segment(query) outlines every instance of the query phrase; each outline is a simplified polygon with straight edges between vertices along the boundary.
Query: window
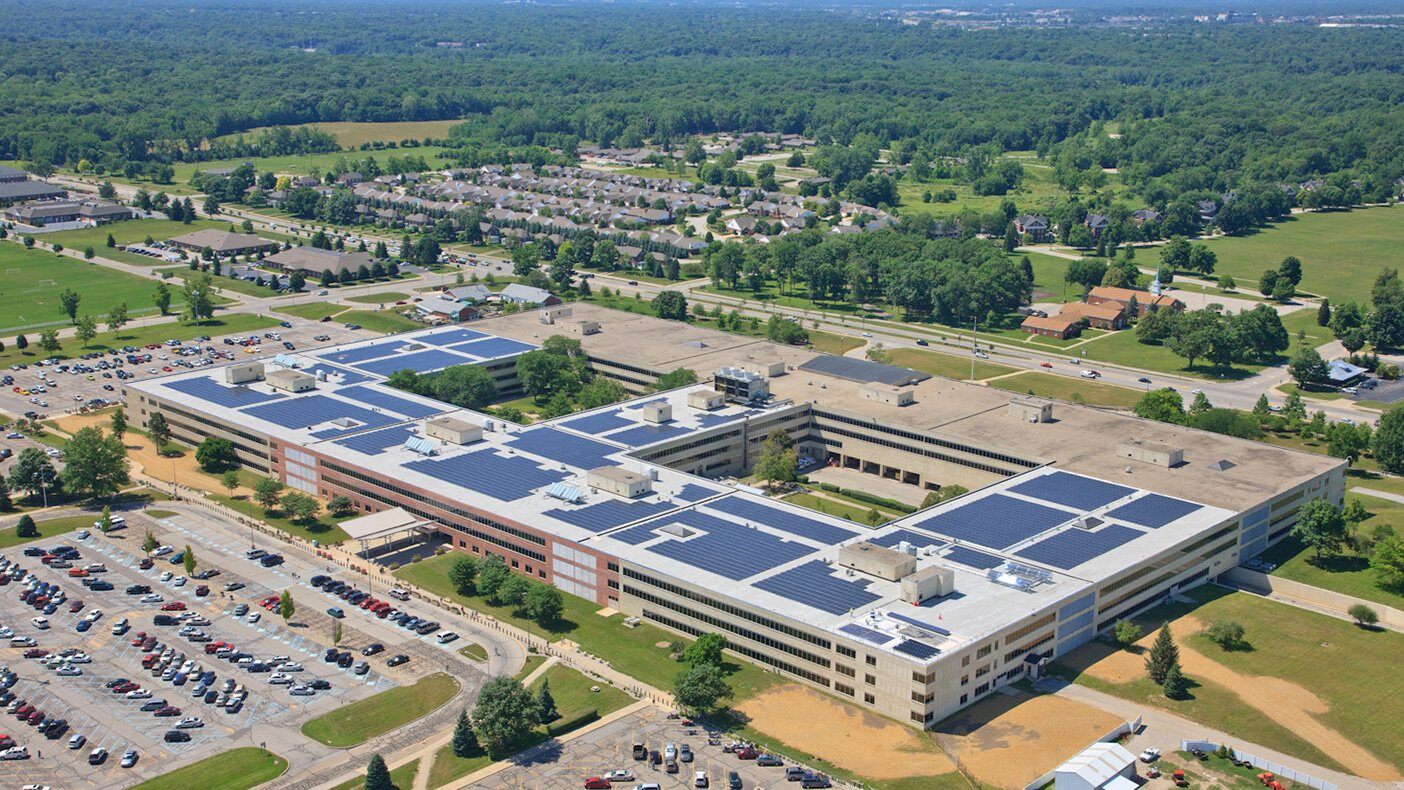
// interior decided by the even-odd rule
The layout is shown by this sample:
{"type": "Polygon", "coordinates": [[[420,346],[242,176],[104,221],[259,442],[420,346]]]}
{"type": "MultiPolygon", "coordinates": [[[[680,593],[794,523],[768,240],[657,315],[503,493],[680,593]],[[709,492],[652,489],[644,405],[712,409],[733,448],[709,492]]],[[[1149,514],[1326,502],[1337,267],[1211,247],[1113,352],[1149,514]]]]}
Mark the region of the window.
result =
{"type": "Polygon", "coordinates": [[[836,663],[834,666],[837,672],[846,676],[851,677],[855,677],[855,670],[852,668],[845,665],[836,663]]]}
{"type": "Polygon", "coordinates": [[[834,683],[834,689],[839,692],[849,696],[854,696],[855,690],[850,686],[838,683],[834,683]]]}
{"type": "Polygon", "coordinates": [[[913,691],[911,695],[913,701],[919,703],[930,703],[934,698],[934,693],[924,693],[917,691],[913,691]]]}
{"type": "Polygon", "coordinates": [[[979,667],[978,667],[975,673],[975,677],[978,678],[982,677],[990,672],[990,665],[984,665],[979,667]]]}
{"type": "Polygon", "coordinates": [[[925,684],[929,684],[934,681],[936,675],[935,671],[925,674],[913,671],[912,676],[912,680],[917,683],[925,684]]]}
{"type": "MultiPolygon", "coordinates": [[[[672,594],[707,606],[735,617],[739,617],[789,636],[801,639],[826,649],[831,647],[831,642],[826,639],[733,605],[713,599],[688,589],[651,577],[632,568],[625,568],[622,574],[627,578],[635,580],[672,594]]],[[[838,652],[849,657],[857,656],[855,652],[839,645],[838,652]]],[[[661,604],[672,607],[672,604],[661,604]]]]}
{"type": "Polygon", "coordinates": [[[964,686],[968,685],[969,681],[969,676],[968,674],[961,677],[959,685],[963,687],[964,686]]]}
{"type": "Polygon", "coordinates": [[[870,704],[875,704],[875,696],[870,693],[865,693],[864,698],[865,703],[870,704]]]}
{"type": "Polygon", "coordinates": [[[982,647],[976,652],[975,656],[977,659],[986,657],[990,654],[993,648],[993,645],[987,645],[982,647]]]}
{"type": "Polygon", "coordinates": [[[962,658],[962,667],[969,666],[971,658],[968,654],[962,658]]]}
{"type": "Polygon", "coordinates": [[[985,682],[987,683],[982,684],[975,689],[975,693],[977,696],[986,693],[990,688],[990,682],[985,682]]]}
{"type": "Polygon", "coordinates": [[[875,656],[869,655],[865,657],[868,666],[877,666],[877,660],[875,656]]]}
{"type": "Polygon", "coordinates": [[[865,682],[869,685],[876,685],[876,679],[874,675],[870,674],[865,674],[865,682]]]}
{"type": "Polygon", "coordinates": [[[856,651],[846,646],[840,644],[835,647],[836,651],[842,655],[851,658],[856,657],[856,651]]]}
{"type": "Polygon", "coordinates": [[[962,694],[959,699],[959,702],[962,706],[968,702],[968,694],[962,694]]]}
{"type": "MultiPolygon", "coordinates": [[[[829,689],[831,684],[828,678],[790,664],[740,644],[728,640],[726,648],[757,661],[765,663],[829,689]]],[[[695,637],[702,634],[702,630],[644,608],[642,613],[644,618],[655,621],[665,626],[695,637]]],[[[824,660],[824,667],[828,668],[828,662],[824,660]]]]}
{"type": "Polygon", "coordinates": [[[827,669],[832,665],[828,659],[759,632],[747,628],[731,620],[717,617],[682,605],[672,600],[660,597],[627,584],[622,590],[627,594],[648,602],[668,609],[713,627],[790,654],[821,666],[827,669]]]}
{"type": "Polygon", "coordinates": [[[910,714],[911,720],[917,722],[924,722],[923,712],[914,710],[910,714]]]}
{"type": "Polygon", "coordinates": [[[611,572],[619,572],[619,565],[614,562],[608,562],[607,565],[607,570],[611,572]]]}

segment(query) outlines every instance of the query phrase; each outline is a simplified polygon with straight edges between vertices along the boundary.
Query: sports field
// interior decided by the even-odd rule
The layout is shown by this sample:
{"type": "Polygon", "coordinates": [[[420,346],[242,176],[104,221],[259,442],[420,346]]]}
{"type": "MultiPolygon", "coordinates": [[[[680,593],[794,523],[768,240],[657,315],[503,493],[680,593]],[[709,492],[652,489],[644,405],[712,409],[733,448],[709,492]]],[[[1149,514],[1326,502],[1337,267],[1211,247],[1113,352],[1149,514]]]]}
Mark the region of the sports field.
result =
{"type": "MultiPolygon", "coordinates": [[[[117,305],[126,302],[130,316],[137,316],[157,312],[152,300],[155,290],[155,282],[71,257],[22,247],[12,243],[0,244],[0,332],[7,333],[35,330],[50,326],[61,328],[71,324],[60,300],[60,293],[69,288],[80,294],[79,315],[93,315],[102,324],[108,312],[117,305]]],[[[179,287],[172,288],[173,300],[178,299],[179,287]]]]}
{"type": "Polygon", "coordinates": [[[1284,221],[1246,236],[1214,239],[1205,242],[1219,256],[1215,274],[1231,274],[1241,287],[1253,287],[1264,269],[1277,268],[1284,256],[1294,255],[1302,261],[1303,279],[1299,289],[1328,297],[1334,302],[1349,300],[1367,300],[1372,281],[1383,267],[1398,265],[1401,259],[1400,244],[1404,237],[1404,208],[1392,206],[1339,211],[1298,214],[1284,221]]]}

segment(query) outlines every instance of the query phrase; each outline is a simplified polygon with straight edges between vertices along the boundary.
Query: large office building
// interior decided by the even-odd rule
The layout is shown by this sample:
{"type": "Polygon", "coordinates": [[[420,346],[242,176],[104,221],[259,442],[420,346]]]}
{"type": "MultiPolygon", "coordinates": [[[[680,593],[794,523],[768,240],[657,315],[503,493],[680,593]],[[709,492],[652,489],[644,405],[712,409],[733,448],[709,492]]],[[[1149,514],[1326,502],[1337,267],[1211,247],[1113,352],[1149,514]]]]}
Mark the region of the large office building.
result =
{"type": "Polygon", "coordinates": [[[782,674],[916,726],[928,726],[1175,593],[1225,572],[1288,533],[1303,502],[1320,497],[1339,503],[1345,490],[1341,461],[1087,407],[1036,400],[864,360],[839,357],[579,303],[493,318],[465,327],[439,328],[126,384],[124,400],[141,425],[162,412],[176,437],[192,444],[211,434],[231,439],[247,466],[319,497],[346,495],[366,514],[398,508],[466,553],[500,555],[516,571],[683,634],[723,633],[731,651],[782,674]],[[483,365],[505,395],[518,389],[514,360],[555,334],[579,338],[589,366],[638,395],[630,401],[525,427],[389,388],[383,380],[403,368],[427,374],[459,364],[483,365]],[[789,433],[803,458],[931,490],[958,484],[970,493],[874,528],[788,505],[730,480],[750,468],[768,435],[789,433]],[[696,370],[700,383],[665,392],[648,391],[658,376],[680,368],[696,370]]]}

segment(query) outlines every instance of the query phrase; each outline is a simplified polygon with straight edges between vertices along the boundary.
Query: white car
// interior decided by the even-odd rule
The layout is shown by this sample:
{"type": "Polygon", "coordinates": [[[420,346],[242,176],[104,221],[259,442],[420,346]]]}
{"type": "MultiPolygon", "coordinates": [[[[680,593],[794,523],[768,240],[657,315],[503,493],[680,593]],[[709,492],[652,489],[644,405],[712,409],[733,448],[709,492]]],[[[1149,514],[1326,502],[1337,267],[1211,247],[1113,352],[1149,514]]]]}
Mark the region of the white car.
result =
{"type": "Polygon", "coordinates": [[[272,674],[268,682],[275,685],[289,685],[293,683],[293,679],[290,675],[280,672],[272,674]]]}
{"type": "Polygon", "coordinates": [[[174,551],[173,547],[166,545],[161,545],[152,552],[153,556],[163,556],[174,551]]]}
{"type": "Polygon", "coordinates": [[[163,595],[151,593],[143,596],[140,600],[141,603],[160,603],[164,601],[163,595]]]}
{"type": "Polygon", "coordinates": [[[119,765],[124,768],[134,767],[138,760],[138,752],[134,749],[129,749],[124,752],[119,765]]]}
{"type": "Polygon", "coordinates": [[[0,626],[0,638],[9,638],[14,636],[13,630],[7,626],[0,626]]]}
{"type": "Polygon", "coordinates": [[[301,672],[305,670],[302,664],[295,662],[286,662],[278,665],[275,669],[279,672],[288,673],[301,672]]]}
{"type": "Polygon", "coordinates": [[[261,613],[255,611],[250,613],[247,617],[247,622],[252,624],[260,621],[261,617],[261,613]]]}
{"type": "Polygon", "coordinates": [[[113,635],[119,636],[125,633],[130,628],[128,618],[120,618],[112,624],[111,631],[113,635]]]}
{"type": "Polygon", "coordinates": [[[67,658],[67,662],[74,664],[87,664],[91,663],[91,658],[85,653],[80,652],[72,655],[67,658]]]}
{"type": "Polygon", "coordinates": [[[35,617],[31,619],[31,624],[36,628],[42,630],[50,629],[50,624],[46,617],[35,617]]]}
{"type": "Polygon", "coordinates": [[[85,540],[90,536],[90,532],[86,529],[79,529],[75,534],[76,538],[80,540],[85,540]]]}
{"type": "Polygon", "coordinates": [[[1160,758],[1161,754],[1160,749],[1153,747],[1149,747],[1139,754],[1139,759],[1146,763],[1154,763],[1160,758]]]}
{"type": "Polygon", "coordinates": [[[1085,370],[1080,373],[1081,377],[1088,379],[1094,379],[1099,378],[1101,374],[1094,370],[1085,370]]]}
{"type": "Polygon", "coordinates": [[[134,700],[141,699],[147,699],[151,698],[152,694],[149,690],[143,689],[137,689],[126,693],[126,698],[134,700]]]}
{"type": "Polygon", "coordinates": [[[176,729],[192,729],[204,727],[204,723],[199,717],[188,717],[183,719],[176,725],[176,729]]]}
{"type": "Polygon", "coordinates": [[[0,760],[21,760],[30,758],[26,747],[22,746],[16,746],[0,751],[0,760]]]}
{"type": "Polygon", "coordinates": [[[81,734],[75,734],[69,739],[68,746],[69,749],[74,750],[81,748],[86,742],[86,737],[81,734]]]}
{"type": "Polygon", "coordinates": [[[104,616],[104,612],[100,609],[93,609],[83,618],[90,622],[95,622],[104,616]]]}
{"type": "Polygon", "coordinates": [[[186,584],[187,580],[186,576],[176,577],[172,582],[172,585],[177,588],[182,587],[186,584]]]}
{"type": "Polygon", "coordinates": [[[80,676],[84,673],[80,668],[67,664],[66,664],[56,669],[56,676],[73,677],[80,676]]]}
{"type": "Polygon", "coordinates": [[[169,571],[164,571],[158,576],[158,581],[163,582],[169,581],[173,578],[174,574],[169,571]]]}
{"type": "Polygon", "coordinates": [[[989,354],[983,350],[975,349],[973,352],[974,356],[981,359],[989,359],[989,354]]]}
{"type": "Polygon", "coordinates": [[[635,777],[632,772],[626,769],[617,769],[605,773],[602,778],[611,782],[620,782],[633,781],[635,777]]]}

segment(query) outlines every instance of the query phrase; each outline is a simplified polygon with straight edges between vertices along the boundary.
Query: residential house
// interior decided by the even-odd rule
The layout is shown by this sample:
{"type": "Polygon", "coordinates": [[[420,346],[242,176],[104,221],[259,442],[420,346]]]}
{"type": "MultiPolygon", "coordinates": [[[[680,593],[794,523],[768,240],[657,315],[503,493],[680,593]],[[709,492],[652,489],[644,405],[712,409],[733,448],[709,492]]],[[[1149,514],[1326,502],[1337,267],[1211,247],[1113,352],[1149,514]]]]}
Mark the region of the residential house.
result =
{"type": "Polygon", "coordinates": [[[1047,218],[1036,215],[1022,215],[1017,217],[1014,222],[1015,229],[1019,234],[1028,236],[1035,243],[1045,242],[1049,237],[1051,232],[1051,226],[1047,218]]]}
{"type": "Polygon", "coordinates": [[[1150,223],[1159,222],[1163,216],[1157,211],[1150,208],[1144,208],[1133,212],[1131,216],[1132,220],[1138,227],[1150,223]]]}
{"type": "Polygon", "coordinates": [[[1206,199],[1198,201],[1196,207],[1201,221],[1208,222],[1212,222],[1217,216],[1219,209],[1219,204],[1213,200],[1206,199]]]}
{"type": "Polygon", "coordinates": [[[336,179],[339,184],[346,187],[353,187],[358,185],[365,181],[364,177],[358,172],[353,171],[341,175],[336,179]]]}
{"type": "Polygon", "coordinates": [[[725,224],[725,228],[731,233],[749,235],[755,232],[758,220],[752,216],[743,215],[728,219],[725,224]]]}
{"type": "Polygon", "coordinates": [[[1106,215],[1098,213],[1089,213],[1084,220],[1084,224],[1091,232],[1094,238],[1098,238],[1110,225],[1110,221],[1106,215]]]}
{"type": "Polygon", "coordinates": [[[1051,317],[1029,316],[1021,323],[1021,329],[1028,334],[1039,335],[1064,339],[1074,336],[1079,333],[1079,325],[1078,321],[1059,316],[1051,317]]]}

